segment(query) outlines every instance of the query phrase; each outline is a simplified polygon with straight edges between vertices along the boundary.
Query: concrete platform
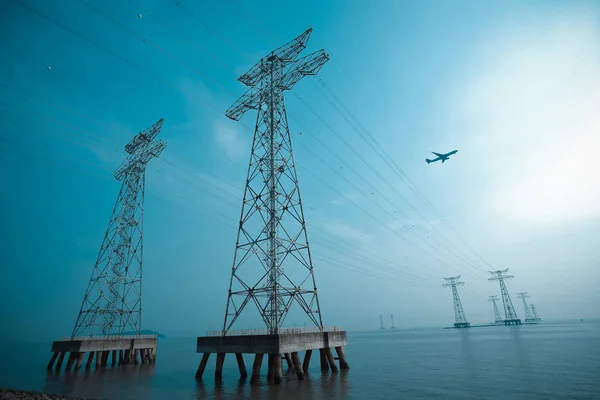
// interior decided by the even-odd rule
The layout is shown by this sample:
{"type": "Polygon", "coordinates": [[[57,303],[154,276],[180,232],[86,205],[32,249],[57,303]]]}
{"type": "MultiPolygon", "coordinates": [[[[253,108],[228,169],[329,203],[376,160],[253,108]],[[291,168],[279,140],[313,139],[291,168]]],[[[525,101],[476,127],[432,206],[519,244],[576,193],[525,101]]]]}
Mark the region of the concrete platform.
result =
{"type": "Polygon", "coordinates": [[[319,350],[320,363],[322,372],[339,372],[335,360],[339,360],[339,369],[348,370],[349,366],[346,360],[344,347],[347,343],[346,332],[336,328],[328,331],[310,331],[299,329],[287,329],[278,334],[271,334],[249,330],[244,330],[237,332],[229,332],[224,336],[217,334],[198,337],[196,351],[203,354],[200,364],[196,373],[196,379],[201,379],[211,354],[217,354],[216,361],[215,379],[221,380],[224,359],[227,354],[235,354],[241,378],[245,379],[248,375],[242,354],[255,354],[254,361],[252,367],[252,380],[259,379],[264,356],[268,355],[268,371],[267,378],[270,383],[280,383],[282,379],[282,360],[286,361],[289,369],[295,371],[298,379],[303,380],[308,371],[313,350],[319,350]],[[304,352],[304,359],[302,363],[299,352],[304,352]],[[333,356],[332,348],[336,351],[338,357],[333,356]]]}
{"type": "Polygon", "coordinates": [[[70,352],[65,371],[76,370],[81,368],[85,355],[89,353],[85,368],[87,370],[91,369],[95,357],[96,369],[106,367],[109,363],[113,366],[128,364],[154,364],[156,360],[156,355],[158,343],[157,335],[124,335],[120,336],[101,336],[69,338],[53,342],[51,350],[53,354],[46,369],[51,370],[56,360],[56,370],[60,371],[65,355],[70,352]],[[112,352],[112,359],[108,360],[112,352]]]}
{"type": "Polygon", "coordinates": [[[279,354],[318,349],[339,347],[347,345],[346,331],[338,331],[336,332],[322,332],[296,333],[277,335],[248,335],[205,337],[198,337],[197,342],[197,353],[232,353],[255,354],[279,354]]]}

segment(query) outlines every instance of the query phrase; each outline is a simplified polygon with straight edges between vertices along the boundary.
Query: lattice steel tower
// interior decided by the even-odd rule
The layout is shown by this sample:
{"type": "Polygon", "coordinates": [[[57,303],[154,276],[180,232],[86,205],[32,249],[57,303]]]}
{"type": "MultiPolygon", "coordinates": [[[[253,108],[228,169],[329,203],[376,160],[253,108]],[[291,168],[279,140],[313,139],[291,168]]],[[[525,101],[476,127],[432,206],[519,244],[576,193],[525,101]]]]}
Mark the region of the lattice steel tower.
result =
{"type": "Polygon", "coordinates": [[[520,325],[521,321],[517,315],[505,284],[504,280],[512,279],[514,276],[505,274],[508,272],[508,268],[504,270],[489,271],[490,274],[495,275],[487,280],[492,281],[498,281],[500,286],[501,294],[503,302],[505,316],[505,320],[503,321],[505,325],[520,325]]]}
{"type": "Polygon", "coordinates": [[[493,304],[495,319],[495,323],[502,323],[503,321],[498,307],[496,301],[498,300],[498,296],[496,295],[492,295],[494,296],[488,296],[488,301],[491,301],[493,304]]]}
{"type": "Polygon", "coordinates": [[[154,157],[158,157],[167,145],[161,140],[154,140],[162,128],[163,118],[153,125],[139,133],[124,147],[129,156],[114,173],[114,177],[122,183],[105,236],[100,249],[72,334],[72,338],[82,335],[95,336],[100,332],[104,335],[120,335],[127,329],[139,334],[141,327],[143,224],[144,210],[144,194],[146,165],[154,157]]]}
{"type": "Polygon", "coordinates": [[[531,309],[526,299],[530,297],[527,293],[528,292],[520,292],[522,293],[517,293],[518,297],[522,300],[524,308],[525,314],[525,322],[531,322],[535,321],[535,318],[531,309]]]}
{"type": "Polygon", "coordinates": [[[454,328],[466,328],[470,327],[470,323],[467,321],[457,288],[457,286],[464,285],[464,282],[459,281],[461,275],[454,277],[444,278],[448,283],[441,285],[444,287],[451,287],[452,289],[454,307],[455,319],[454,328]]]}
{"type": "Polygon", "coordinates": [[[323,49],[298,59],[299,54],[304,50],[312,29],[308,29],[295,39],[273,51],[253,66],[239,81],[250,87],[226,112],[226,117],[238,121],[247,110],[254,109],[258,112],[243,201],[222,335],[229,331],[249,302],[254,303],[270,333],[277,334],[294,304],[300,307],[314,325],[323,328],[295,165],[283,94],[284,90],[289,90],[304,76],[316,74],[329,58],[323,49]]]}
{"type": "Polygon", "coordinates": [[[536,321],[541,321],[541,319],[537,313],[536,308],[534,304],[531,304],[530,306],[534,317],[535,322],[536,321]]]}

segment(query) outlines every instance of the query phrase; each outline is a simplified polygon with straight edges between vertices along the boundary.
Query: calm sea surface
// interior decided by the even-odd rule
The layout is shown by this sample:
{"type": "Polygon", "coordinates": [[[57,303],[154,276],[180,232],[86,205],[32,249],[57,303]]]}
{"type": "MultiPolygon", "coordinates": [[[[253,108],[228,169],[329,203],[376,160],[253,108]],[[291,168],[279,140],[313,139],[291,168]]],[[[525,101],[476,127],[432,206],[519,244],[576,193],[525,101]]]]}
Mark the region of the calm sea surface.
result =
{"type": "MultiPolygon", "coordinates": [[[[118,399],[196,399],[200,398],[233,399],[441,399],[600,399],[600,323],[583,322],[567,324],[544,323],[517,327],[488,327],[463,330],[424,329],[349,333],[346,351],[351,370],[346,373],[321,375],[318,357],[313,356],[309,379],[300,382],[284,368],[284,384],[269,387],[265,378],[254,386],[247,381],[240,384],[235,356],[228,356],[225,362],[222,384],[214,381],[214,355],[206,370],[203,382],[195,382],[194,375],[201,356],[195,353],[195,339],[160,339],[157,360],[155,366],[128,366],[88,373],[82,370],[77,373],[47,373],[45,367],[50,357],[50,344],[1,346],[0,351],[0,387],[50,392],[73,396],[118,399]]],[[[252,358],[246,357],[247,368],[252,366],[252,358]]]]}

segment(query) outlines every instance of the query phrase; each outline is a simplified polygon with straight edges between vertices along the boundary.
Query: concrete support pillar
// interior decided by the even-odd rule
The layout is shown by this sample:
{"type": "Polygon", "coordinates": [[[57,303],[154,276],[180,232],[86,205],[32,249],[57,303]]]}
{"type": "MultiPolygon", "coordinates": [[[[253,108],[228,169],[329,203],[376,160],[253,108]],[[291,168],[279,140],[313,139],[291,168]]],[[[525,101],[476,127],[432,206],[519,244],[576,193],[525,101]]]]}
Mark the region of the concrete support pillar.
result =
{"type": "Polygon", "coordinates": [[[320,357],[320,366],[322,371],[324,372],[329,371],[329,366],[325,349],[319,349],[320,357]]]}
{"type": "Polygon", "coordinates": [[[139,361],[138,360],[138,351],[136,349],[132,349],[131,353],[132,359],[132,361],[134,365],[138,365],[139,361]]]}
{"type": "Polygon", "coordinates": [[[119,357],[118,364],[121,365],[124,363],[124,350],[119,350],[119,357]]]}
{"type": "Polygon", "coordinates": [[[94,356],[97,353],[95,352],[90,352],[88,356],[88,357],[85,368],[85,369],[90,371],[94,356]]]}
{"type": "Polygon", "coordinates": [[[223,366],[226,353],[218,353],[217,356],[216,364],[215,377],[216,380],[221,380],[222,378],[222,368],[223,366]]]}
{"type": "Polygon", "coordinates": [[[338,356],[341,371],[342,370],[349,370],[349,366],[347,362],[344,350],[342,346],[336,346],[335,349],[338,356]]]}
{"type": "Polygon", "coordinates": [[[264,356],[264,354],[260,353],[256,354],[254,360],[253,364],[252,371],[251,381],[255,381],[259,379],[260,377],[260,372],[264,356]]]}
{"type": "Polygon", "coordinates": [[[338,368],[335,363],[335,361],[331,348],[326,348],[325,351],[327,358],[330,367],[332,372],[338,372],[338,368]]]}
{"type": "Polygon", "coordinates": [[[118,350],[112,350],[112,367],[115,367],[117,364],[117,354],[118,350]]]}
{"type": "Polygon", "coordinates": [[[47,369],[50,370],[51,370],[59,354],[59,352],[54,352],[47,366],[47,369]]]}
{"type": "Polygon", "coordinates": [[[294,366],[290,353],[284,353],[285,359],[289,370],[294,368],[294,366]]]}
{"type": "Polygon", "coordinates": [[[106,367],[109,355],[109,351],[102,351],[102,355],[101,364],[102,367],[106,367]]]}
{"type": "Polygon", "coordinates": [[[96,354],[96,370],[99,370],[101,367],[102,353],[101,351],[97,351],[96,354]]]}
{"type": "Polygon", "coordinates": [[[306,350],[303,365],[303,370],[304,374],[308,374],[309,367],[312,353],[312,350],[308,349],[310,350],[306,350]]]}
{"type": "Polygon", "coordinates": [[[195,376],[196,379],[201,379],[210,356],[210,353],[204,353],[201,360],[195,376]]]}
{"type": "Polygon", "coordinates": [[[141,361],[142,364],[146,364],[148,363],[147,350],[148,349],[140,349],[140,353],[141,361]]]}
{"type": "Polygon", "coordinates": [[[280,353],[274,355],[273,360],[273,379],[275,384],[279,384],[282,380],[282,358],[280,353]]]}
{"type": "Polygon", "coordinates": [[[75,370],[79,370],[81,367],[85,354],[85,352],[78,352],[76,358],[77,356],[76,361],[75,370]]]}
{"type": "Polygon", "coordinates": [[[72,369],[74,362],[76,358],[76,353],[72,352],[71,352],[69,356],[65,370],[65,371],[69,371],[72,369]]]}
{"type": "Polygon", "coordinates": [[[298,380],[302,380],[304,379],[304,375],[303,368],[301,363],[300,358],[297,352],[292,352],[291,354],[291,358],[295,369],[298,380]]]}
{"type": "Polygon", "coordinates": [[[238,366],[241,378],[244,379],[248,376],[247,372],[242,354],[240,353],[235,353],[238,366]]]}
{"type": "Polygon", "coordinates": [[[269,383],[273,383],[274,381],[274,361],[275,355],[271,354],[268,354],[268,370],[267,379],[269,383]]]}
{"type": "Polygon", "coordinates": [[[66,352],[60,352],[60,355],[57,362],[55,369],[57,371],[59,371],[62,365],[66,352]]]}
{"type": "Polygon", "coordinates": [[[125,365],[129,364],[130,360],[130,350],[128,349],[124,351],[123,362],[124,366],[125,365]]]}

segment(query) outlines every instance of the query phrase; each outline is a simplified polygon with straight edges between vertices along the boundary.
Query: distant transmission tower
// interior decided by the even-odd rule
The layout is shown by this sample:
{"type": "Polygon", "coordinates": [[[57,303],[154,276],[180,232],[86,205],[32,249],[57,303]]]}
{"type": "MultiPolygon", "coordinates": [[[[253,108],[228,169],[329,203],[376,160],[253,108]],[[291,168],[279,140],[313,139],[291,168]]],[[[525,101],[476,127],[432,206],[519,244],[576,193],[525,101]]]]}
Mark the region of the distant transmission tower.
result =
{"type": "Polygon", "coordinates": [[[494,296],[488,296],[488,301],[491,301],[493,304],[495,319],[495,323],[502,323],[503,321],[499,310],[496,301],[498,300],[498,296],[496,295],[492,295],[494,296]]]}
{"type": "Polygon", "coordinates": [[[454,307],[455,319],[454,328],[466,328],[470,327],[470,323],[467,321],[461,301],[458,292],[457,287],[465,284],[459,281],[461,275],[454,277],[444,278],[448,283],[441,285],[444,287],[451,287],[452,289],[454,307]]]}
{"type": "Polygon", "coordinates": [[[514,276],[506,274],[508,269],[503,270],[489,271],[493,276],[489,281],[497,281],[499,282],[504,309],[505,315],[505,320],[503,321],[505,325],[520,325],[521,321],[518,317],[515,310],[505,284],[504,280],[512,279],[514,276]]]}
{"type": "Polygon", "coordinates": [[[526,299],[531,296],[529,296],[526,292],[520,292],[522,293],[517,293],[518,297],[522,300],[524,308],[525,314],[525,322],[533,322],[535,319],[529,305],[528,304],[526,299]]]}
{"type": "Polygon", "coordinates": [[[383,317],[384,316],[380,315],[380,329],[382,330],[386,329],[384,327],[383,321],[383,317]]]}
{"type": "Polygon", "coordinates": [[[251,88],[226,111],[226,116],[237,121],[247,110],[254,109],[258,112],[241,214],[222,334],[226,334],[248,304],[254,304],[271,334],[278,334],[293,304],[298,305],[316,327],[322,330],[323,326],[306,229],[283,94],[284,90],[290,90],[303,77],[316,74],[329,58],[323,49],[303,57],[297,58],[305,48],[312,29],[308,29],[298,37],[270,53],[238,79],[251,88]]]}
{"type": "Polygon", "coordinates": [[[391,315],[391,325],[390,329],[395,329],[394,321],[394,317],[395,316],[391,315]]]}
{"type": "Polygon", "coordinates": [[[101,332],[102,335],[120,335],[127,329],[138,335],[141,331],[142,267],[144,201],[145,173],[147,164],[153,157],[158,157],[166,146],[165,142],[155,139],[162,127],[163,118],[153,125],[139,133],[124,147],[129,156],[114,173],[114,177],[122,183],[105,236],[84,297],[72,334],[72,338],[82,335],[94,336],[101,332]]]}
{"type": "Polygon", "coordinates": [[[541,319],[537,313],[534,303],[530,305],[533,315],[535,321],[541,321],[541,319]]]}

